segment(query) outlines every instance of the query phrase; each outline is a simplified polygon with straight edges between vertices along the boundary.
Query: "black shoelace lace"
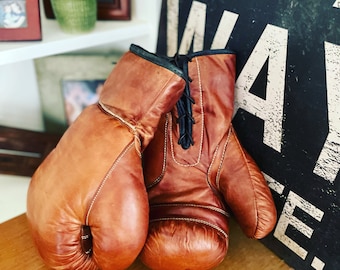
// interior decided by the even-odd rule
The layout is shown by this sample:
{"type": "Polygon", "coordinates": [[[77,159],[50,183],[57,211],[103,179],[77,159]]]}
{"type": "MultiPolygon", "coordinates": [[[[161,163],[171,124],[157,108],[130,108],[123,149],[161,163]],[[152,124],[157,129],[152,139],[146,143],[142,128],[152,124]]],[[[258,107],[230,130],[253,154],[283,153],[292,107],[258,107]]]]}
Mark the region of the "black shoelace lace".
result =
{"type": "Polygon", "coordinates": [[[192,112],[192,106],[195,102],[190,93],[190,82],[192,81],[188,73],[188,64],[191,60],[190,56],[177,54],[172,58],[170,58],[170,62],[182,69],[185,75],[186,79],[186,83],[184,91],[181,97],[176,104],[178,115],[177,123],[179,124],[179,130],[180,134],[179,137],[178,142],[182,147],[183,149],[187,149],[194,144],[192,135],[193,125],[195,122],[192,112]]]}

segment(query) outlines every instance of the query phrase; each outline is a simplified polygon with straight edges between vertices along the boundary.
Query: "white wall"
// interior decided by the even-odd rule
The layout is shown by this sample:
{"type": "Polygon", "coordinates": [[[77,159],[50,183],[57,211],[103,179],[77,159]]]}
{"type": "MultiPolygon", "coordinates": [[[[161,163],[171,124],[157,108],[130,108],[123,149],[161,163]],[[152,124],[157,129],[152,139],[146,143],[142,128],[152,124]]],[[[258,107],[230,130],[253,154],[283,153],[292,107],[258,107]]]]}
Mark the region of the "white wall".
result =
{"type": "Polygon", "coordinates": [[[21,128],[25,129],[43,131],[43,124],[40,106],[40,100],[38,92],[36,76],[34,68],[33,60],[1,66],[0,67],[0,125],[21,128]]]}
{"type": "MultiPolygon", "coordinates": [[[[39,131],[43,131],[43,124],[36,78],[33,61],[25,61],[18,63],[2,66],[0,66],[0,125],[39,131]]],[[[26,210],[26,201],[27,189],[31,178],[27,177],[6,175],[0,175],[0,223],[25,212],[26,210]]]]}

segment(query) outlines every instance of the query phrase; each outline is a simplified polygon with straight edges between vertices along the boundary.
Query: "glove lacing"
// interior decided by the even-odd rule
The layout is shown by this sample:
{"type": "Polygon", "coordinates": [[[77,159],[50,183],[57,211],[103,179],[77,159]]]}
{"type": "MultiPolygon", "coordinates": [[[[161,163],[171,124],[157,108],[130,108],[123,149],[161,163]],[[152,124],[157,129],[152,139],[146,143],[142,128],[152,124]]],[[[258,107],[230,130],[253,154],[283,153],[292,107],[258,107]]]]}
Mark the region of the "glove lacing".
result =
{"type": "Polygon", "coordinates": [[[190,82],[192,81],[188,73],[188,62],[191,62],[192,58],[187,55],[180,55],[176,53],[174,57],[169,59],[171,63],[182,69],[183,72],[186,78],[186,83],[184,91],[181,97],[176,104],[178,115],[177,123],[179,124],[179,133],[180,133],[179,137],[178,142],[182,147],[184,149],[188,149],[192,145],[194,145],[192,134],[193,124],[195,124],[195,121],[193,117],[192,108],[192,104],[196,104],[194,100],[190,94],[190,82]]]}

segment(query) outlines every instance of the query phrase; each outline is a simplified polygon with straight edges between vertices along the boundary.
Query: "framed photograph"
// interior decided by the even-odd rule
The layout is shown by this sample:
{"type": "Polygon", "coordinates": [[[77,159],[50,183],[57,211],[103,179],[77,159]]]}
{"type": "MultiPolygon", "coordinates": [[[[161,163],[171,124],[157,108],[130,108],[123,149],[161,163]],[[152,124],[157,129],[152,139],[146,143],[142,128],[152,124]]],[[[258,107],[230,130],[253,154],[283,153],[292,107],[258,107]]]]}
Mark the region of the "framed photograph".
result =
{"type": "Polygon", "coordinates": [[[62,134],[74,120],[84,108],[90,104],[97,102],[99,94],[104,82],[111,72],[121,56],[123,52],[115,52],[108,55],[59,55],[40,58],[35,60],[35,65],[41,104],[41,108],[45,131],[51,133],[62,134]]]}
{"type": "Polygon", "coordinates": [[[0,0],[0,41],[21,41],[40,40],[42,39],[39,6],[39,0],[0,0]]]}
{"type": "MultiPolygon", "coordinates": [[[[129,0],[97,0],[97,19],[100,20],[130,20],[131,18],[131,1],[129,0]]],[[[43,0],[45,14],[46,18],[51,19],[55,19],[55,15],[54,15],[51,3],[51,0],[43,0]]]]}
{"type": "Polygon", "coordinates": [[[86,80],[88,79],[80,80],[70,79],[66,79],[62,81],[62,91],[65,110],[66,118],[68,125],[72,124],[74,121],[86,107],[97,102],[98,102],[100,93],[103,87],[105,80],[103,79],[96,79],[86,80]]]}

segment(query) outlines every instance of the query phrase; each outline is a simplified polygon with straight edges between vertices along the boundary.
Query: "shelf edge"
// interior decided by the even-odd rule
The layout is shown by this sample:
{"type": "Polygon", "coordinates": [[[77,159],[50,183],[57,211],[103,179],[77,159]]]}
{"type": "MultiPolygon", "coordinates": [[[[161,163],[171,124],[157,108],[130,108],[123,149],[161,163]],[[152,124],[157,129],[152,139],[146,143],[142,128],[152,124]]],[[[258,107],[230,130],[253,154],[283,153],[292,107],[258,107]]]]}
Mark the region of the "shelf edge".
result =
{"type": "Polygon", "coordinates": [[[25,42],[23,46],[16,46],[19,44],[16,44],[11,48],[0,51],[0,65],[4,65],[22,61],[29,60],[52,55],[70,52],[83,49],[87,49],[93,47],[122,41],[143,36],[148,36],[150,31],[150,24],[146,22],[144,23],[136,23],[128,27],[116,28],[111,30],[95,31],[88,34],[71,36],[68,38],[44,42],[45,41],[37,41],[29,43],[25,42]]]}

